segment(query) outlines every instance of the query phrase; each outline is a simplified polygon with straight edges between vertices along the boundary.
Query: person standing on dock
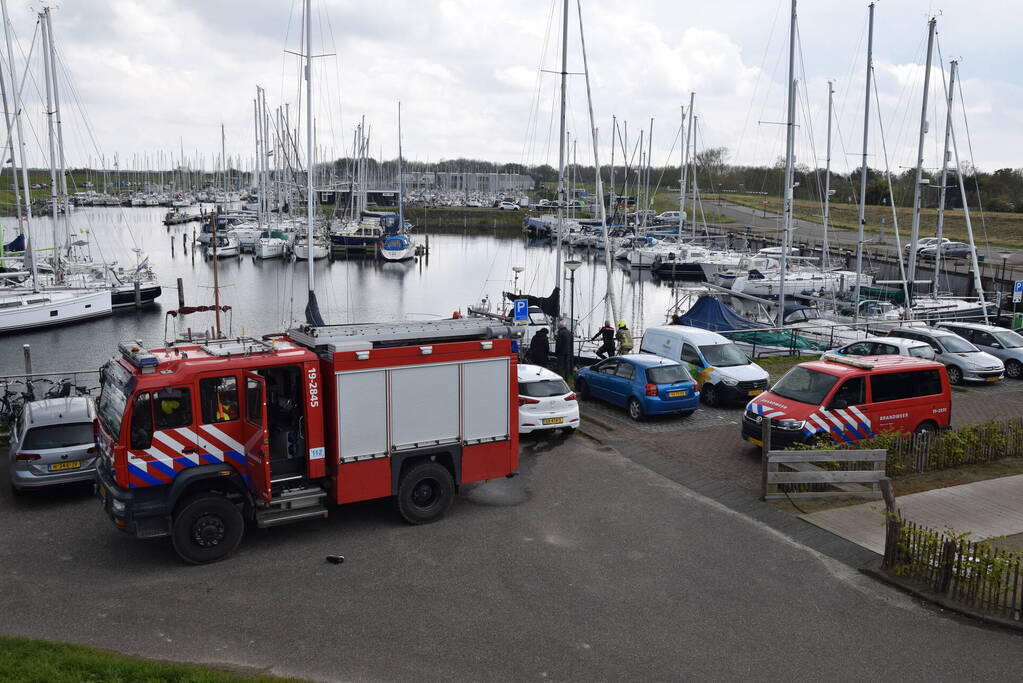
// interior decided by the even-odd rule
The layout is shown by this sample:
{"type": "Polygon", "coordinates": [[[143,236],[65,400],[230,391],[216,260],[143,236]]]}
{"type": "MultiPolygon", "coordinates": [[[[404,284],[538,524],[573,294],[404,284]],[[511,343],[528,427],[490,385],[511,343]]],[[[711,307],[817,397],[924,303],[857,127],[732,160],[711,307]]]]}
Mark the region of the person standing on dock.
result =
{"type": "Polygon", "coordinates": [[[572,370],[572,360],[573,338],[564,321],[560,321],[555,336],[555,353],[557,364],[557,371],[564,379],[569,380],[572,370]]]}
{"type": "Polygon", "coordinates": [[[550,351],[548,331],[546,328],[542,328],[531,338],[529,349],[529,359],[531,363],[544,367],[548,366],[550,351]]]}
{"type": "Polygon", "coordinates": [[[613,356],[615,352],[615,331],[610,321],[605,320],[602,328],[590,339],[595,342],[600,337],[603,343],[596,351],[597,358],[603,359],[609,356],[613,356]]]}
{"type": "Polygon", "coordinates": [[[626,321],[622,320],[618,323],[617,339],[619,347],[619,355],[626,355],[630,353],[634,344],[631,332],[627,326],[626,321]]]}

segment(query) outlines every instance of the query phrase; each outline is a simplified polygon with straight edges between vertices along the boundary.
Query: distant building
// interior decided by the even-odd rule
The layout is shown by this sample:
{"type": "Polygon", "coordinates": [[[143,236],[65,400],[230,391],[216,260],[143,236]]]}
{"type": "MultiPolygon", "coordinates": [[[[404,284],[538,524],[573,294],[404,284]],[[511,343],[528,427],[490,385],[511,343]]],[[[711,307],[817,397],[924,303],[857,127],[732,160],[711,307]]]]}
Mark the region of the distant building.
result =
{"type": "Polygon", "coordinates": [[[498,193],[510,191],[526,191],[534,189],[535,183],[531,176],[522,174],[462,172],[404,172],[401,179],[408,190],[427,189],[498,193]]]}

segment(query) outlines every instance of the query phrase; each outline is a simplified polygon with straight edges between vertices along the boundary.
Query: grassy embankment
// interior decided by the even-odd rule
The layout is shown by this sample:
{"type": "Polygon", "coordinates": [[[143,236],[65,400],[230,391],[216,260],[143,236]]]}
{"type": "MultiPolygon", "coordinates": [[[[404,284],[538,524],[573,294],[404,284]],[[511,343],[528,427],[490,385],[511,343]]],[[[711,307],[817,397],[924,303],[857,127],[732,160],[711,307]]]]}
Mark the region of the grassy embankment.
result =
{"type": "Polygon", "coordinates": [[[195,665],[172,664],[125,656],[77,645],[8,637],[0,639],[0,681],[31,681],[43,683],[78,683],[82,681],[119,683],[129,681],[189,683],[238,683],[296,681],[300,679],[285,679],[252,673],[218,670],[195,665]]]}
{"type": "MultiPolygon", "coordinates": [[[[1018,248],[1023,244],[1023,214],[986,212],[982,223],[979,212],[970,211],[976,243],[982,248],[985,243],[985,235],[991,246],[1018,248]]],[[[721,199],[725,201],[776,214],[782,212],[782,198],[728,193],[713,196],[713,200],[721,199]]],[[[887,222],[884,227],[887,240],[892,240],[892,209],[887,206],[866,206],[866,232],[878,235],[882,218],[887,222]]],[[[841,203],[831,203],[831,223],[837,227],[856,229],[858,218],[858,208],[855,204],[841,203]]],[[[968,241],[963,210],[950,209],[945,212],[944,236],[957,241],[968,241]]],[[[821,219],[821,205],[814,201],[796,200],[794,204],[794,217],[818,223],[821,219]]],[[[921,236],[933,235],[937,224],[937,209],[926,208],[921,211],[921,236]]],[[[900,232],[904,242],[908,239],[912,218],[912,207],[896,207],[900,232]]]]}

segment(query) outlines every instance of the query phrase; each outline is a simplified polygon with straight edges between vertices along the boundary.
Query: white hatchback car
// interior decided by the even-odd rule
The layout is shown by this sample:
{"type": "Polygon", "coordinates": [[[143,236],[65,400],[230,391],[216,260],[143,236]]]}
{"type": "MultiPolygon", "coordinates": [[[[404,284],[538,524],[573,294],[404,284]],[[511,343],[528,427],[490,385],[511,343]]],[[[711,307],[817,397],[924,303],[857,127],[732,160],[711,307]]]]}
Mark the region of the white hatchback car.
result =
{"type": "Polygon", "coordinates": [[[520,363],[517,368],[518,376],[519,432],[523,434],[544,430],[564,429],[569,435],[579,427],[579,409],[576,395],[559,375],[541,366],[520,363]]]}
{"type": "Polygon", "coordinates": [[[933,349],[928,343],[916,340],[891,337],[878,337],[876,338],[869,338],[854,342],[828,352],[834,354],[855,356],[897,355],[922,358],[930,360],[935,359],[935,353],[933,349]]]}

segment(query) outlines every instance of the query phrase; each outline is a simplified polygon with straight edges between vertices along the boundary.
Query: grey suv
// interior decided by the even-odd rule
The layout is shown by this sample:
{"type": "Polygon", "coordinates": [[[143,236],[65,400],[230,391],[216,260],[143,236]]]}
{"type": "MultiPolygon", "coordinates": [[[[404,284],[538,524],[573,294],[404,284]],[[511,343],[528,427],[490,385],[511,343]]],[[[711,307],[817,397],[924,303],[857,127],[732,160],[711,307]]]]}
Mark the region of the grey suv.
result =
{"type": "Polygon", "coordinates": [[[87,397],[72,397],[41,400],[27,403],[19,420],[12,428],[10,449],[9,476],[14,493],[50,485],[93,480],[98,454],[94,442],[93,423],[96,413],[94,400],[87,397]]]}
{"type": "Polygon", "coordinates": [[[996,357],[1004,362],[1006,376],[1017,379],[1023,378],[1023,335],[1005,328],[977,323],[957,322],[950,321],[938,323],[937,327],[951,331],[976,345],[979,349],[996,357]]]}
{"type": "Polygon", "coordinates": [[[935,359],[946,366],[949,382],[955,386],[965,381],[992,382],[1002,379],[1005,367],[1000,359],[979,349],[966,339],[948,330],[922,327],[898,327],[889,331],[889,336],[928,342],[935,351],[935,359]]]}

